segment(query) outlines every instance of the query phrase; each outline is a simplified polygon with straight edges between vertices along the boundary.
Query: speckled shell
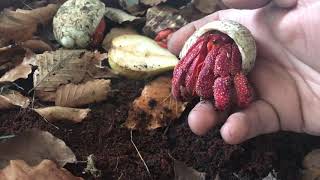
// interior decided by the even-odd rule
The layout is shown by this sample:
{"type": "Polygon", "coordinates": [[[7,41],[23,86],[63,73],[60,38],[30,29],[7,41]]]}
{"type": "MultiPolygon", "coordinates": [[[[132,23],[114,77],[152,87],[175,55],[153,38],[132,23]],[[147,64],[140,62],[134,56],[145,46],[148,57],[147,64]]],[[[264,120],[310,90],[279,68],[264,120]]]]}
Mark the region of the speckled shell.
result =
{"type": "Polygon", "coordinates": [[[239,23],[232,21],[227,20],[225,21],[214,21],[205,25],[196,31],[186,42],[180,53],[180,58],[184,57],[190,48],[197,40],[200,37],[207,32],[212,31],[218,31],[226,34],[235,41],[235,42],[238,46],[242,59],[242,67],[243,71],[247,74],[249,72],[250,72],[254,65],[256,57],[256,44],[254,39],[250,31],[245,27],[239,23]]]}
{"type": "Polygon", "coordinates": [[[189,22],[185,20],[182,15],[180,15],[178,10],[170,7],[168,6],[160,6],[160,5],[148,9],[146,16],[146,23],[143,29],[143,32],[149,36],[154,36],[159,32],[165,29],[169,28],[174,29],[178,29],[182,27],[188,23],[189,22]]]}
{"type": "Polygon", "coordinates": [[[83,48],[87,47],[90,42],[91,37],[104,15],[105,9],[105,5],[101,1],[97,0],[68,0],[60,7],[55,16],[53,20],[53,29],[54,35],[57,41],[63,46],[67,48],[83,48]]]}

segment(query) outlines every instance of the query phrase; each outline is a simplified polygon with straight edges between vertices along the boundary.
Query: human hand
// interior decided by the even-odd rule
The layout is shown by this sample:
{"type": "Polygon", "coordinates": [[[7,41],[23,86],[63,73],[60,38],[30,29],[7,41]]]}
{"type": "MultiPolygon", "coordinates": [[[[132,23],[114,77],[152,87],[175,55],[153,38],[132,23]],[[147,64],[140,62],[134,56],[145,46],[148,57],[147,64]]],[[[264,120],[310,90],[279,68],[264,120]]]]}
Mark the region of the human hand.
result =
{"type": "MultiPolygon", "coordinates": [[[[246,10],[229,9],[217,12],[202,19],[189,24],[173,34],[169,41],[168,46],[169,50],[178,54],[187,38],[197,29],[209,22],[216,20],[222,20],[226,19],[236,21],[247,27],[252,33],[257,42],[258,54],[255,66],[251,73],[249,74],[249,78],[257,94],[257,100],[247,108],[234,113],[229,116],[220,131],[222,136],[227,143],[233,144],[237,144],[255,136],[281,130],[298,132],[302,132],[314,135],[320,135],[320,62],[318,59],[320,56],[320,35],[320,1],[312,0],[224,0],[225,4],[231,7],[238,8],[246,8],[246,10]]],[[[191,130],[198,135],[202,135],[226,118],[221,112],[215,111],[211,102],[205,101],[195,106],[189,115],[188,120],[191,130]]]]}

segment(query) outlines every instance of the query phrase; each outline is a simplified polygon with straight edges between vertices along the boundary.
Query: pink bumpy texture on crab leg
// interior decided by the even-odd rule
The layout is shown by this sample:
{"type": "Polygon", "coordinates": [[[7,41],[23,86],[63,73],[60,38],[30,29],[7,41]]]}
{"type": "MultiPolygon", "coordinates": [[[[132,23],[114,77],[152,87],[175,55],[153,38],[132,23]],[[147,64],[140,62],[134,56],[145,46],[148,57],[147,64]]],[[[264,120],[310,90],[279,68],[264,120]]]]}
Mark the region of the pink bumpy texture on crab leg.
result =
{"type": "Polygon", "coordinates": [[[175,98],[181,100],[188,100],[196,95],[204,99],[213,99],[214,101],[215,108],[222,111],[228,109],[235,100],[238,107],[243,108],[248,106],[253,101],[253,91],[246,77],[242,71],[242,64],[241,55],[235,42],[228,36],[222,33],[214,32],[216,33],[209,33],[202,36],[192,46],[184,57],[180,60],[173,73],[172,86],[172,93],[175,98]]]}

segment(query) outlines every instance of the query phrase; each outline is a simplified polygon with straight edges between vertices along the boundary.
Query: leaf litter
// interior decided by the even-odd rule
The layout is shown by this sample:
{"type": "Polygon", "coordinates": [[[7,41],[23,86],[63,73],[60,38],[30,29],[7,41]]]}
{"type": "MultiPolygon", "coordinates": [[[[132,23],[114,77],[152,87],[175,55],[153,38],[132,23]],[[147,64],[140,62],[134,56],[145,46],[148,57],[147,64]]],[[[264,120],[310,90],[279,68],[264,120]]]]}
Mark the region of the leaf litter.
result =
{"type": "Polygon", "coordinates": [[[67,163],[72,163],[76,162],[76,157],[72,151],[62,140],[55,137],[49,132],[32,129],[16,135],[12,138],[7,139],[0,142],[0,169],[5,167],[10,164],[10,160],[23,160],[29,165],[33,166],[39,164],[42,160],[47,159],[54,161],[59,167],[63,167],[67,163]]]}

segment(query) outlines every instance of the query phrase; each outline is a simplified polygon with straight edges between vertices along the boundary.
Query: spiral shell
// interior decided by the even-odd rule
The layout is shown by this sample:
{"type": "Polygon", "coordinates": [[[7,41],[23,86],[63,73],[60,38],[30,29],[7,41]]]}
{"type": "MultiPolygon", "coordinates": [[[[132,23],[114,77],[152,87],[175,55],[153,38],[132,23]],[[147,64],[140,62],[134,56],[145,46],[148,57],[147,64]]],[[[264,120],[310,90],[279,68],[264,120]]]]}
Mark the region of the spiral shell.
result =
{"type": "Polygon", "coordinates": [[[60,7],[55,16],[53,20],[53,29],[54,35],[57,41],[63,46],[67,48],[85,48],[90,42],[92,34],[94,33],[97,27],[104,15],[105,11],[105,5],[101,1],[97,0],[68,0],[60,7]]]}
{"type": "Polygon", "coordinates": [[[237,22],[228,20],[224,20],[226,21],[214,21],[207,24],[200,28],[194,33],[189,38],[184,45],[180,53],[180,58],[184,57],[187,53],[190,48],[197,40],[200,37],[204,34],[210,31],[218,31],[228,35],[228,36],[234,40],[237,45],[242,57],[242,68],[244,73],[249,73],[252,69],[254,65],[256,57],[256,44],[254,39],[250,31],[244,26],[237,22]]]}

